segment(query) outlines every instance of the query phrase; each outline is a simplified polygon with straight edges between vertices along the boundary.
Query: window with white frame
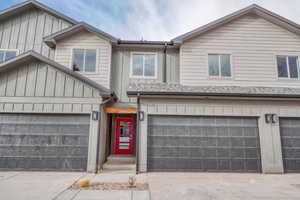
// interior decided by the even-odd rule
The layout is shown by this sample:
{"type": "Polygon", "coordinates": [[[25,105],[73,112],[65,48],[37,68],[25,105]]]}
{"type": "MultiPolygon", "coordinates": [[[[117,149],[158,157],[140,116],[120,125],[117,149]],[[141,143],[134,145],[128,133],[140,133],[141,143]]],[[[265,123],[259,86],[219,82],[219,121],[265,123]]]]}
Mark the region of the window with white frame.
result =
{"type": "Polygon", "coordinates": [[[231,77],[231,59],[229,54],[209,54],[208,56],[208,60],[209,76],[214,77],[231,77]]]}
{"type": "Polygon", "coordinates": [[[299,69],[298,56],[277,56],[277,63],[278,77],[281,78],[288,78],[295,79],[299,78],[299,69]]]}
{"type": "Polygon", "coordinates": [[[131,77],[144,78],[155,78],[156,76],[156,54],[146,53],[134,53],[132,54],[131,73],[131,77]]]}
{"type": "Polygon", "coordinates": [[[4,62],[16,56],[17,55],[17,51],[15,50],[1,50],[0,48],[0,63],[4,62]]]}
{"type": "Polygon", "coordinates": [[[72,66],[74,71],[87,72],[96,72],[96,49],[74,49],[73,52],[73,57],[72,66]]]}

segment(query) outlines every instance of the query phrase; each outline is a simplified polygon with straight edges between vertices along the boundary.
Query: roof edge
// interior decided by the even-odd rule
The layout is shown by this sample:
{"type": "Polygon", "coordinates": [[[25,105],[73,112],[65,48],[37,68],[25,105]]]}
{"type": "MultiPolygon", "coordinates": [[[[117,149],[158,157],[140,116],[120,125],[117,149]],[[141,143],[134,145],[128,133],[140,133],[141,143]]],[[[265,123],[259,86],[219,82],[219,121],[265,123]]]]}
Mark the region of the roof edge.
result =
{"type": "Polygon", "coordinates": [[[300,25],[290,20],[275,13],[260,6],[256,4],[252,4],[252,5],[246,7],[220,18],[209,23],[199,27],[193,30],[178,36],[170,40],[176,43],[183,43],[184,41],[201,34],[219,26],[225,23],[227,23],[246,14],[254,11],[257,15],[256,11],[261,12],[265,14],[282,22],[287,24],[295,29],[299,29],[300,32],[300,25]]]}
{"type": "Polygon", "coordinates": [[[114,92],[97,83],[87,78],[80,74],[75,72],[60,64],[54,61],[53,61],[46,57],[34,51],[30,50],[11,59],[5,62],[0,64],[0,70],[5,69],[14,64],[19,63],[26,62],[29,58],[33,58],[45,63],[69,75],[85,83],[98,90],[101,96],[104,97],[110,96],[114,96],[114,92]]]}
{"type": "Polygon", "coordinates": [[[56,40],[64,35],[69,33],[73,31],[75,32],[75,31],[83,28],[84,29],[90,32],[94,33],[100,37],[103,37],[107,39],[112,43],[118,43],[119,39],[91,25],[84,22],[79,22],[79,23],[61,30],[43,38],[44,42],[51,48],[54,48],[56,45],[56,40]]]}
{"type": "Polygon", "coordinates": [[[146,96],[150,97],[151,96],[175,96],[194,97],[251,97],[270,98],[300,98],[300,95],[286,94],[252,94],[232,93],[211,93],[191,92],[159,92],[139,91],[127,91],[127,95],[130,97],[135,97],[140,96],[138,97],[146,96]]]}
{"type": "Polygon", "coordinates": [[[76,20],[63,14],[62,13],[47,6],[46,5],[39,2],[35,0],[29,0],[12,6],[3,10],[0,12],[0,16],[7,15],[9,15],[10,12],[13,12],[19,9],[26,8],[26,6],[33,6],[35,7],[43,10],[50,13],[55,16],[65,20],[72,24],[74,24],[78,23],[76,20]]]}

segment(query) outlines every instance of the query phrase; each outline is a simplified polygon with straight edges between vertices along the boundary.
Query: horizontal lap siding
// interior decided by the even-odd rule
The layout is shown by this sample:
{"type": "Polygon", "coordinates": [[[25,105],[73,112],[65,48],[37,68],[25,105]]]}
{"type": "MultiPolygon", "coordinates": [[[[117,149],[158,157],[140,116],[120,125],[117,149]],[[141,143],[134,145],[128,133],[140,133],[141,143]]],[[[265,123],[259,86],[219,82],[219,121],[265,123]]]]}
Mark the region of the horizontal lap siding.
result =
{"type": "Polygon", "coordinates": [[[208,115],[243,116],[259,116],[266,113],[276,113],[281,116],[300,116],[300,103],[293,101],[266,101],[230,100],[176,100],[170,99],[166,100],[162,99],[157,99],[155,100],[143,100],[142,106],[142,110],[146,111],[149,114],[155,114],[194,115],[208,115]]]}
{"type": "Polygon", "coordinates": [[[193,85],[225,85],[261,86],[262,84],[265,86],[300,86],[300,81],[290,81],[278,80],[275,55],[285,55],[294,54],[300,56],[300,37],[276,25],[257,16],[251,15],[247,15],[232,22],[188,41],[183,44],[181,48],[181,62],[180,75],[182,84],[193,85]],[[210,53],[227,53],[232,55],[233,80],[216,80],[208,79],[208,66],[207,55],[210,53]]]}
{"type": "Polygon", "coordinates": [[[111,44],[107,40],[100,38],[94,34],[86,31],[84,31],[71,36],[67,38],[57,42],[56,53],[55,58],[56,62],[61,64],[72,69],[72,49],[76,48],[81,49],[97,49],[96,73],[82,73],[83,75],[96,82],[106,87],[110,88],[110,79],[111,51],[111,44]]]}
{"type": "Polygon", "coordinates": [[[45,56],[54,59],[54,50],[50,49],[47,45],[43,43],[43,37],[44,37],[70,26],[70,24],[62,19],[57,18],[46,12],[36,9],[31,9],[27,11],[19,14],[4,21],[0,21],[0,49],[17,49],[20,54],[25,52],[29,50],[33,50],[44,55],[45,56]]]}

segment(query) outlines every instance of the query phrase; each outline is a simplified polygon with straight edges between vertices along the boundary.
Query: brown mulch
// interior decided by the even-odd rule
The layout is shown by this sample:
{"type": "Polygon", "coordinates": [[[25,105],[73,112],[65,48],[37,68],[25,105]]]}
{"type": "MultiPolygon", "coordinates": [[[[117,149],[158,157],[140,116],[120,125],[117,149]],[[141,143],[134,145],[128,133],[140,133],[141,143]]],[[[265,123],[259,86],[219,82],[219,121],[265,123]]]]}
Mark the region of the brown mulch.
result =
{"type": "Polygon", "coordinates": [[[77,184],[76,183],[69,187],[71,188],[68,189],[75,190],[79,190],[77,189],[84,190],[140,190],[148,190],[149,188],[149,187],[148,183],[138,183],[134,186],[132,187],[127,183],[93,183],[90,185],[86,187],[81,187],[77,184]]]}

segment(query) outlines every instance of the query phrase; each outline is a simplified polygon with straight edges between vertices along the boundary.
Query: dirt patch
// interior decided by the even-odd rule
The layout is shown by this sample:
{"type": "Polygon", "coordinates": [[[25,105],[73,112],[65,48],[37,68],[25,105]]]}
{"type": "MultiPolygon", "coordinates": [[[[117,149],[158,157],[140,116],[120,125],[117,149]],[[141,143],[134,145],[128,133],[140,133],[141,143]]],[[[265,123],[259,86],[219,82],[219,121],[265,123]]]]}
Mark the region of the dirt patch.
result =
{"type": "Polygon", "coordinates": [[[148,190],[149,188],[149,187],[148,183],[138,183],[133,187],[128,185],[130,184],[127,183],[92,183],[92,184],[86,187],[81,187],[77,184],[73,184],[69,189],[74,190],[80,189],[81,190],[140,190],[138,191],[148,190]]]}

